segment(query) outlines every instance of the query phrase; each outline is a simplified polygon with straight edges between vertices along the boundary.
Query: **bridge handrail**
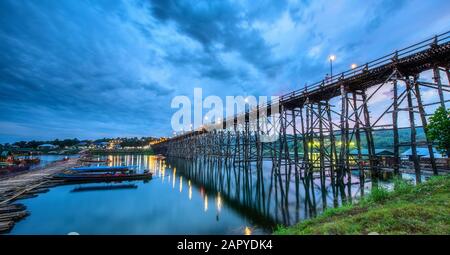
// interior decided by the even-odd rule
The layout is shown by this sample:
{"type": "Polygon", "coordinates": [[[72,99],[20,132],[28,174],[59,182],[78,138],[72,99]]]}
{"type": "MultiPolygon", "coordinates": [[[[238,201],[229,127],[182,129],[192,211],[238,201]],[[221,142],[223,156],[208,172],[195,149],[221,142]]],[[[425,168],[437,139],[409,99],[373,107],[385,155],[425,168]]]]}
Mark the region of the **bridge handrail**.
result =
{"type": "MultiPolygon", "coordinates": [[[[314,83],[306,88],[313,90],[319,88],[321,84],[332,84],[338,81],[343,78],[348,78],[347,74],[352,74],[349,76],[354,76],[361,73],[365,70],[369,71],[368,70],[382,65],[391,62],[396,55],[399,58],[408,54],[415,51],[419,51],[424,48],[428,47],[432,43],[436,43],[438,44],[444,42],[449,41],[450,35],[450,31],[446,32],[407,47],[371,61],[357,67],[337,74],[332,76],[328,81],[324,79],[314,83]]],[[[305,88],[294,91],[280,96],[281,100],[286,97],[299,92],[305,92],[305,88]]]]}

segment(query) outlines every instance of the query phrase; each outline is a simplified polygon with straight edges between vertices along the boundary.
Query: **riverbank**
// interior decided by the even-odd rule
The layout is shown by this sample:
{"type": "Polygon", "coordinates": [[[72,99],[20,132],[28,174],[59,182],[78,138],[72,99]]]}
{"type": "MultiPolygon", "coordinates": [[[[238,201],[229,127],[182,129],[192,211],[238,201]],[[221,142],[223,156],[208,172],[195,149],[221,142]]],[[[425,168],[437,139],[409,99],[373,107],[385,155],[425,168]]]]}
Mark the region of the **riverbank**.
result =
{"type": "Polygon", "coordinates": [[[372,233],[385,234],[442,234],[446,235],[450,234],[450,175],[434,177],[424,183],[414,186],[403,181],[396,181],[393,192],[389,192],[383,189],[374,190],[357,204],[327,210],[321,215],[316,218],[302,222],[290,227],[280,227],[274,234],[310,235],[313,234],[321,235],[348,234],[368,234],[372,233]]]}
{"type": "Polygon", "coordinates": [[[58,185],[58,182],[51,179],[53,175],[65,169],[77,166],[79,165],[79,158],[70,158],[67,160],[56,161],[47,165],[43,169],[28,171],[14,175],[6,176],[0,179],[0,233],[4,233],[10,231],[14,225],[15,222],[29,215],[24,206],[20,204],[13,204],[16,200],[34,197],[38,194],[47,192],[49,188],[58,185]]]}

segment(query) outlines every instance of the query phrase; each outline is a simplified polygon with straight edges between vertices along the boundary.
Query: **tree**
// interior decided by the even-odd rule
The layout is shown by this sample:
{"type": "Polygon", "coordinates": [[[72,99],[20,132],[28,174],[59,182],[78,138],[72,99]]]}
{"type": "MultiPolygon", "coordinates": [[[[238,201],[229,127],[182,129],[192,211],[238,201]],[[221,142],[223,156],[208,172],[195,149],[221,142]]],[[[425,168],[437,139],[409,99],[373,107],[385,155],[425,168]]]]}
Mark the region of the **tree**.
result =
{"type": "Polygon", "coordinates": [[[450,110],[447,110],[443,107],[439,107],[435,112],[430,118],[429,123],[427,127],[426,134],[432,141],[437,143],[437,149],[443,153],[450,157],[450,110]]]}

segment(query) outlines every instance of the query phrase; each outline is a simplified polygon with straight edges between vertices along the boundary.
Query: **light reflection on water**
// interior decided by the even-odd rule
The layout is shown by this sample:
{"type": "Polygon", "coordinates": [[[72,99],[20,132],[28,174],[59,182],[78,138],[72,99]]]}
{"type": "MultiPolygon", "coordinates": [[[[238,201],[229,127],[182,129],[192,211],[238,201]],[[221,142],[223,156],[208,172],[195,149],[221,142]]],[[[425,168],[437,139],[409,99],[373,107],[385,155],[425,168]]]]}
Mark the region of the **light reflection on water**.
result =
{"type": "MultiPolygon", "coordinates": [[[[246,225],[253,227],[250,219],[244,217],[238,212],[221,204],[217,208],[206,206],[217,203],[215,194],[206,192],[204,188],[195,184],[188,178],[180,174],[178,169],[169,167],[164,161],[157,160],[154,156],[135,155],[137,156],[107,156],[111,161],[107,165],[136,165],[139,172],[149,168],[154,175],[153,180],[146,182],[140,181],[126,182],[136,184],[137,188],[127,189],[98,190],[79,192],[73,192],[75,188],[119,185],[117,184],[98,184],[66,185],[53,188],[47,193],[41,194],[36,198],[18,201],[26,205],[31,215],[16,224],[10,234],[66,234],[70,232],[77,232],[81,234],[243,234],[246,225]]],[[[259,229],[255,233],[263,233],[267,230],[259,229]]]]}
{"type": "MultiPolygon", "coordinates": [[[[218,162],[173,160],[175,159],[160,160],[153,156],[141,155],[110,155],[100,157],[108,160],[108,166],[134,165],[139,173],[148,168],[153,174],[153,180],[146,182],[140,181],[126,182],[136,185],[133,189],[120,187],[113,189],[104,186],[118,184],[98,184],[66,185],[53,188],[47,193],[41,194],[36,198],[18,201],[26,205],[32,215],[17,223],[11,234],[66,234],[70,232],[77,232],[81,234],[254,234],[271,233],[276,225],[281,224],[289,225],[318,214],[325,208],[340,205],[349,193],[353,199],[359,194],[359,184],[346,187],[337,197],[330,185],[321,186],[320,181],[314,180],[295,183],[295,178],[288,179],[289,187],[285,186],[287,177],[272,172],[271,164],[265,163],[262,170],[237,168],[218,162]],[[81,192],[72,192],[81,188],[89,191],[81,192]]],[[[365,188],[371,188],[369,182],[365,188]]]]}

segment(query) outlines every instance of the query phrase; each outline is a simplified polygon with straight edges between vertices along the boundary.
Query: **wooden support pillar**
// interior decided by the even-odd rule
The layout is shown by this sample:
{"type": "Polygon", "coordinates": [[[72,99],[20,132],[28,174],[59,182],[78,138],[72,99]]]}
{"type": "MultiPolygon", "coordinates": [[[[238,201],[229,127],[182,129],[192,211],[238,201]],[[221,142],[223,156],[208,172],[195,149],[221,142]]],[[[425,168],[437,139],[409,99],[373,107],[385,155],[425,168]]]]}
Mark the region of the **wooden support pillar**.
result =
{"type": "Polygon", "coordinates": [[[449,68],[447,68],[445,69],[447,78],[447,84],[449,84],[450,86],[450,72],[449,68]]]}
{"type": "Polygon", "coordinates": [[[355,120],[355,128],[354,126],[355,132],[355,136],[357,151],[357,164],[359,172],[359,178],[361,190],[362,193],[364,190],[365,177],[364,174],[364,169],[362,166],[362,157],[361,148],[360,127],[360,118],[357,105],[357,93],[353,91],[353,101],[355,120]]]}
{"type": "Polygon", "coordinates": [[[394,147],[393,153],[394,151],[393,159],[394,163],[393,167],[394,173],[397,176],[401,175],[400,174],[399,170],[400,166],[399,138],[398,125],[398,94],[398,87],[397,80],[396,78],[393,82],[393,110],[392,114],[393,132],[393,143],[394,147]]]}
{"type": "Polygon", "coordinates": [[[258,170],[261,166],[262,168],[262,145],[260,135],[261,137],[260,130],[260,119],[259,106],[258,104],[256,111],[256,130],[255,134],[256,156],[257,168],[258,170]]]}
{"type": "Polygon", "coordinates": [[[227,140],[226,145],[225,152],[226,158],[225,156],[226,162],[227,165],[228,161],[230,159],[231,139],[231,134],[229,130],[225,131],[227,132],[226,139],[227,140]]]}
{"type": "Polygon", "coordinates": [[[293,128],[294,150],[294,163],[295,185],[296,201],[296,205],[297,219],[299,216],[298,211],[299,207],[299,203],[300,191],[299,187],[300,183],[301,169],[299,166],[299,156],[298,152],[299,148],[298,144],[297,123],[296,121],[297,109],[292,109],[291,114],[292,112],[292,124],[293,128]]]}
{"type": "Polygon", "coordinates": [[[370,119],[370,114],[368,108],[368,104],[367,99],[366,92],[364,89],[362,92],[363,107],[363,111],[365,122],[365,128],[364,126],[366,136],[368,153],[369,161],[369,167],[370,167],[372,183],[373,187],[377,187],[378,175],[379,175],[378,170],[378,166],[376,157],[375,153],[375,149],[372,130],[370,119]]]}
{"type": "Polygon", "coordinates": [[[421,175],[420,164],[419,159],[417,154],[416,139],[416,130],[415,126],[414,109],[412,100],[412,96],[413,82],[409,79],[411,78],[407,77],[406,82],[407,95],[408,107],[409,118],[410,124],[411,136],[410,141],[411,139],[411,144],[412,156],[414,167],[416,178],[416,183],[420,183],[421,181],[421,175]]]}
{"type": "MultiPolygon", "coordinates": [[[[443,107],[445,110],[445,105],[444,94],[443,94],[441,78],[439,68],[438,66],[434,66],[433,70],[433,74],[434,74],[433,78],[438,87],[438,93],[440,101],[441,107],[443,107]]],[[[447,74],[448,76],[448,71],[447,74]]]]}
{"type": "Polygon", "coordinates": [[[320,169],[319,167],[322,187],[326,186],[325,185],[325,181],[326,177],[325,172],[325,150],[324,143],[323,124],[323,119],[324,121],[323,115],[322,102],[319,101],[317,104],[318,108],[318,112],[319,120],[318,118],[319,130],[319,153],[320,169]]]}
{"type": "Polygon", "coordinates": [[[297,128],[296,117],[296,110],[292,109],[292,119],[293,133],[293,137],[294,141],[293,142],[294,148],[294,152],[295,176],[296,182],[298,181],[299,171],[300,170],[298,166],[299,161],[299,157],[298,150],[299,149],[298,142],[297,128]]]}
{"type": "Polygon", "coordinates": [[[289,188],[290,184],[290,180],[292,169],[291,161],[290,152],[287,136],[288,118],[287,110],[283,108],[283,112],[282,114],[284,118],[283,119],[283,136],[284,145],[283,143],[284,149],[284,153],[285,173],[285,187],[286,192],[285,197],[285,201],[286,205],[288,202],[289,188]]]}
{"type": "Polygon", "coordinates": [[[247,114],[245,114],[244,124],[244,143],[243,141],[244,149],[244,165],[245,169],[248,169],[250,158],[250,132],[249,121],[247,118],[247,114]]]}
{"type": "MultiPolygon", "coordinates": [[[[316,165],[316,159],[314,147],[314,111],[313,106],[315,105],[311,103],[309,109],[309,121],[310,119],[308,134],[309,157],[310,161],[309,169],[308,170],[310,175],[312,176],[316,165]]],[[[312,177],[311,180],[313,179],[312,177]]]]}
{"type": "Polygon", "coordinates": [[[339,165],[339,170],[337,174],[337,180],[339,185],[343,185],[343,177],[347,170],[348,165],[346,165],[348,154],[347,156],[348,139],[347,135],[348,133],[346,129],[348,125],[347,113],[348,111],[348,105],[347,92],[344,84],[342,82],[340,86],[341,98],[341,105],[340,128],[341,141],[340,150],[339,165]]]}
{"type": "MultiPolygon", "coordinates": [[[[419,85],[417,81],[417,77],[414,77],[414,85],[415,93],[418,105],[419,112],[421,119],[422,125],[424,132],[426,132],[427,126],[427,122],[426,115],[422,101],[421,96],[419,85]]],[[[431,163],[433,172],[434,175],[438,175],[438,173],[433,151],[432,142],[428,137],[429,136],[425,135],[431,163]]]]}
{"type": "MultiPolygon", "coordinates": [[[[285,138],[284,134],[285,130],[284,123],[284,108],[282,105],[281,108],[279,112],[280,135],[279,142],[279,146],[278,150],[279,156],[277,160],[278,164],[278,174],[282,175],[281,174],[281,170],[283,155],[284,146],[285,138]]],[[[281,187],[281,182],[280,185],[281,187]]]]}
{"type": "MultiPolygon", "coordinates": [[[[345,162],[347,178],[347,186],[349,194],[351,193],[351,178],[350,159],[350,137],[349,130],[350,132],[349,123],[349,100],[348,95],[347,93],[346,98],[347,100],[345,112],[345,130],[346,146],[346,150],[345,155],[346,153],[345,162]]],[[[350,201],[351,203],[351,196],[349,196],[350,201]]]]}
{"type": "Polygon", "coordinates": [[[237,125],[237,120],[238,119],[234,118],[233,130],[234,134],[234,142],[233,159],[233,166],[235,166],[237,159],[239,151],[239,143],[240,145],[239,139],[240,141],[239,131],[237,125]]]}
{"type": "Polygon", "coordinates": [[[333,129],[333,124],[331,114],[331,108],[329,103],[327,100],[327,106],[326,110],[327,114],[327,119],[329,127],[330,150],[330,176],[332,185],[334,186],[335,182],[335,169],[337,157],[336,146],[336,140],[333,129]]]}
{"type": "MultiPolygon", "coordinates": [[[[303,167],[304,175],[302,176],[306,177],[306,168],[307,170],[309,166],[308,149],[308,144],[306,136],[305,128],[305,124],[303,116],[303,109],[305,109],[305,113],[307,111],[304,106],[303,104],[300,109],[300,116],[301,130],[303,149],[303,167]]],[[[306,127],[308,124],[308,118],[307,116],[306,123],[306,127]]]]}

